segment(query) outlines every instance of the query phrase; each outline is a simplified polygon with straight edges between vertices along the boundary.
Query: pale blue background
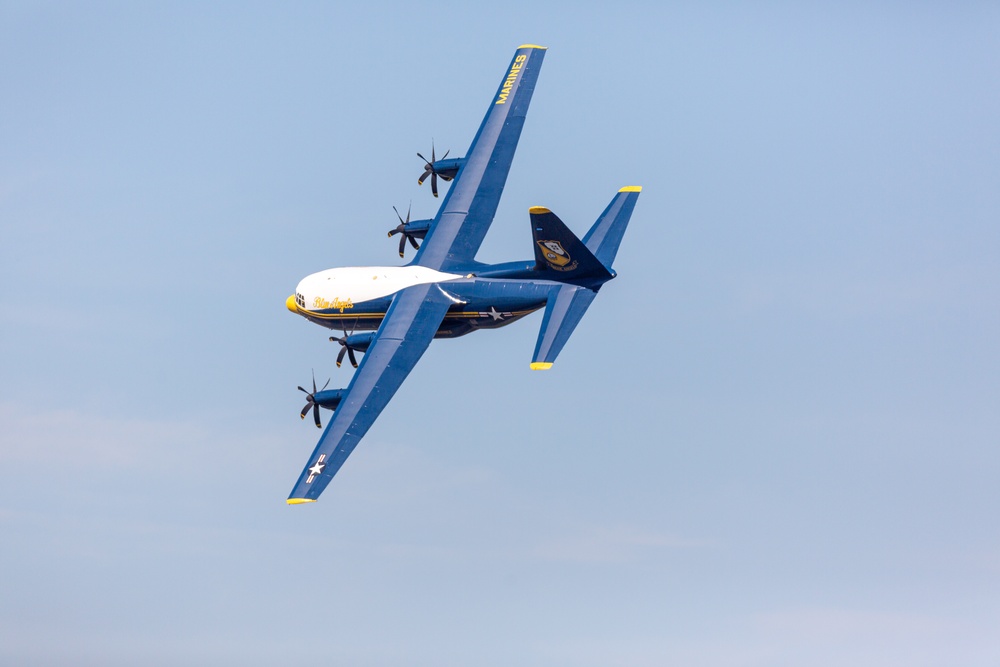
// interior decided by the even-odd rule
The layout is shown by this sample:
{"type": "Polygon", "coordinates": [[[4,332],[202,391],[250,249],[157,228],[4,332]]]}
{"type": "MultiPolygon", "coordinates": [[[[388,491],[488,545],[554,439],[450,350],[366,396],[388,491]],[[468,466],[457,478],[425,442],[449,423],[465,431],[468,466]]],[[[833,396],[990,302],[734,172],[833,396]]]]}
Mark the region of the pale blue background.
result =
{"type": "Polygon", "coordinates": [[[995,3],[716,4],[679,6],[625,2],[523,3],[91,3],[4,2],[0,9],[0,665],[417,665],[994,666],[1000,663],[1000,267],[1000,10],[995,3]],[[433,137],[438,149],[464,153],[516,46],[529,41],[550,47],[503,200],[480,257],[491,262],[531,256],[527,207],[547,205],[581,235],[621,185],[645,186],[609,283],[550,373],[528,371],[540,315],[503,330],[435,343],[318,504],[289,508],[283,501],[314,446],[318,431],[297,417],[311,369],[346,386],[327,332],[287,313],[283,302],[303,275],[331,266],[396,263],[392,204],[429,218],[438,204],[415,182],[433,137]]]}

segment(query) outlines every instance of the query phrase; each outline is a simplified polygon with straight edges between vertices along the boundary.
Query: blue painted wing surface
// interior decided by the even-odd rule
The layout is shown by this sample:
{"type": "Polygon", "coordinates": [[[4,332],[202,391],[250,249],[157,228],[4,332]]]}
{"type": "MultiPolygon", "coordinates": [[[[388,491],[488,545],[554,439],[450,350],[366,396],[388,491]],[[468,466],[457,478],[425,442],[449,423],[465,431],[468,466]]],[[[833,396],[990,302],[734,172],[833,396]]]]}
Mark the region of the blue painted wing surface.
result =
{"type": "Polygon", "coordinates": [[[510,168],[545,52],[544,47],[528,45],[517,49],[455,179],[449,190],[434,222],[413,262],[439,271],[465,265],[473,261],[494,217],[510,168]]]}
{"type": "Polygon", "coordinates": [[[321,494],[392,397],[427,348],[450,306],[456,302],[433,283],[406,288],[396,294],[382,324],[354,376],[289,497],[288,504],[314,501],[321,494]]]}

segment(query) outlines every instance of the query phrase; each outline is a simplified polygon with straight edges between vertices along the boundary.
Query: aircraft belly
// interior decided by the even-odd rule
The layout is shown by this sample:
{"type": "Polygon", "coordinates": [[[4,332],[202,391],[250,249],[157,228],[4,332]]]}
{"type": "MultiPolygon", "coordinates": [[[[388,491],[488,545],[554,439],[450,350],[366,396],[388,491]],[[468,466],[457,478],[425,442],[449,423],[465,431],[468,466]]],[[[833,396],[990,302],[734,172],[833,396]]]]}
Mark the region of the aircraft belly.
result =
{"type": "Polygon", "coordinates": [[[476,299],[453,307],[446,315],[436,334],[435,338],[448,338],[461,336],[480,329],[495,329],[516,321],[544,306],[546,301],[533,298],[529,300],[521,298],[500,298],[480,300],[476,299]]]}

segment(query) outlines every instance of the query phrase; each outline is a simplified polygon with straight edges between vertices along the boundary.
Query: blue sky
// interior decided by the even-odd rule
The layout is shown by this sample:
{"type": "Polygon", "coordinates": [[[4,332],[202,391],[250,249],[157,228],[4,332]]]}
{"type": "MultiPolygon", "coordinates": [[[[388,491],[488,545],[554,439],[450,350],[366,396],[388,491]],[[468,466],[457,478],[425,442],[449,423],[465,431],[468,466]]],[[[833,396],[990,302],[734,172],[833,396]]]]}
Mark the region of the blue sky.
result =
{"type": "Polygon", "coordinates": [[[98,3],[0,2],[0,532],[0,662],[25,665],[269,665],[310,659],[361,665],[995,665],[1000,657],[1000,538],[996,526],[1000,432],[1000,129],[1000,11],[991,3],[649,6],[645,3],[429,4],[98,3]],[[549,46],[505,195],[479,258],[497,262],[531,256],[527,207],[544,204],[582,234],[621,185],[645,186],[609,283],[549,373],[528,371],[540,315],[501,330],[435,343],[323,497],[311,507],[283,503],[318,434],[296,417],[310,373],[347,385],[325,331],[289,314],[282,303],[303,275],[338,265],[396,264],[393,205],[430,218],[438,203],[414,183],[429,145],[464,153],[516,45],[549,46]]]}

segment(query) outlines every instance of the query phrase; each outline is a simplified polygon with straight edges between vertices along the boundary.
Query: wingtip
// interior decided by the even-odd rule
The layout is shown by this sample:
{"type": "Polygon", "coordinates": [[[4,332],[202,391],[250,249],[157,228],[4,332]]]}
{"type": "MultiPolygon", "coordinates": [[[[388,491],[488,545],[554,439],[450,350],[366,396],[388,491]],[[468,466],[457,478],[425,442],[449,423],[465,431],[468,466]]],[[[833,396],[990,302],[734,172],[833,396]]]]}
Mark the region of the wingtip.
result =
{"type": "Polygon", "coordinates": [[[529,365],[531,370],[547,370],[551,368],[553,364],[550,362],[533,362],[529,365]]]}
{"type": "Polygon", "coordinates": [[[619,192],[641,192],[643,186],[625,186],[620,189],[619,192]]]}
{"type": "Polygon", "coordinates": [[[288,498],[285,502],[289,505],[294,505],[308,503],[316,502],[316,499],[298,498],[288,498]]]}
{"type": "Polygon", "coordinates": [[[529,214],[547,214],[551,212],[548,208],[544,207],[537,206],[529,207],[529,214]]]}

